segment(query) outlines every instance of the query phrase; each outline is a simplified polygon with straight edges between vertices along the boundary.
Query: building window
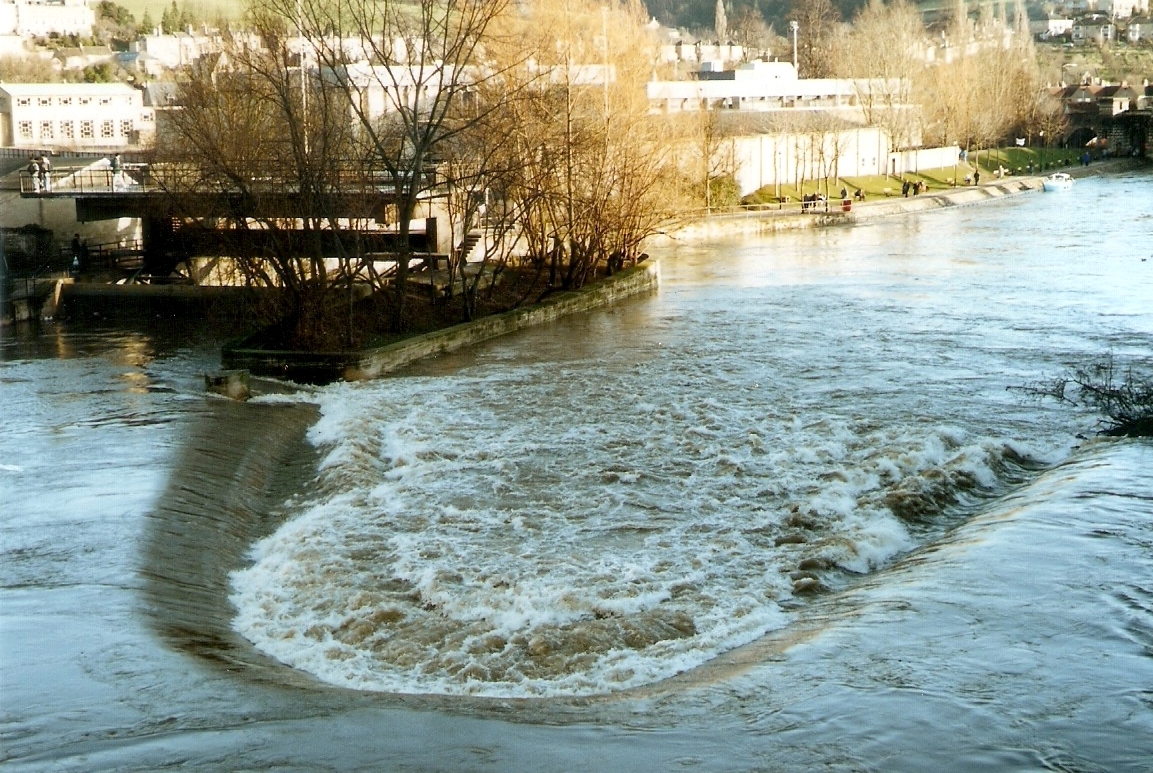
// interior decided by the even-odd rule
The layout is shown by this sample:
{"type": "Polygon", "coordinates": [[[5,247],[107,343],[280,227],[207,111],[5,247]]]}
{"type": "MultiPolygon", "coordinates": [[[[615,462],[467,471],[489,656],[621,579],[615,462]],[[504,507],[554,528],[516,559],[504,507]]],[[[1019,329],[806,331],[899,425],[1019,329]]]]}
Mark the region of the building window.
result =
{"type": "Polygon", "coordinates": [[[54,124],[50,121],[41,121],[40,126],[40,133],[41,139],[54,139],[54,124]]]}
{"type": "Polygon", "coordinates": [[[32,121],[19,121],[18,126],[18,130],[20,138],[26,140],[31,140],[33,137],[33,125],[32,121]]]}
{"type": "Polygon", "coordinates": [[[110,139],[114,137],[114,120],[103,120],[101,127],[101,138],[110,139]]]}
{"type": "Polygon", "coordinates": [[[38,97],[38,106],[47,107],[51,106],[52,102],[51,97],[38,97]]]}
{"type": "Polygon", "coordinates": [[[31,98],[27,97],[20,97],[15,100],[18,107],[26,107],[31,106],[31,98]]]}
{"type": "Polygon", "coordinates": [[[153,113],[150,111],[144,111],[141,115],[142,122],[149,123],[153,122],[153,113]]]}
{"type": "Polygon", "coordinates": [[[62,121],[60,124],[62,138],[67,139],[72,139],[74,136],[74,125],[72,121],[62,121]]]}
{"type": "Polygon", "coordinates": [[[120,136],[125,138],[130,137],[133,130],[133,122],[130,120],[122,120],[120,123],[120,136]]]}
{"type": "Polygon", "coordinates": [[[100,98],[99,103],[101,105],[107,105],[111,104],[111,100],[112,101],[110,97],[102,97],[104,98],[100,98]]]}
{"type": "Polygon", "coordinates": [[[91,101],[89,97],[79,97],[79,104],[82,105],[88,105],[91,101]]]}
{"type": "Polygon", "coordinates": [[[94,138],[94,122],[90,120],[84,120],[80,122],[80,135],[82,139],[90,139],[94,138]]]}
{"type": "Polygon", "coordinates": [[[59,97],[59,104],[65,106],[70,106],[72,103],[72,97],[68,96],[69,97],[59,97]]]}

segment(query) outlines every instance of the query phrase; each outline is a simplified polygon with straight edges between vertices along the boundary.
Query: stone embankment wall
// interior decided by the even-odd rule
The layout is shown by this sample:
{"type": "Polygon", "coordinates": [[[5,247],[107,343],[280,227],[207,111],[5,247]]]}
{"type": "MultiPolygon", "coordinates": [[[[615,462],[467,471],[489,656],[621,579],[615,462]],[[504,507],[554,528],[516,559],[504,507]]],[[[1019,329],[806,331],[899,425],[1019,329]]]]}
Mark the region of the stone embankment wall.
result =
{"type": "MultiPolygon", "coordinates": [[[[793,229],[852,224],[878,218],[955,206],[971,205],[1003,197],[1042,190],[1043,176],[1022,176],[989,181],[977,186],[963,186],[906,197],[898,195],[870,199],[864,202],[852,202],[850,211],[842,211],[838,202],[829,201],[829,211],[809,214],[771,210],[754,210],[714,215],[682,225],[655,240],[702,240],[740,233],[769,233],[793,229]]],[[[1059,169],[1075,177],[1083,177],[1120,171],[1142,165],[1143,161],[1130,159],[1116,159],[1082,166],[1059,169]]]]}
{"type": "Polygon", "coordinates": [[[407,339],[380,348],[346,352],[312,353],[245,349],[243,344],[225,348],[222,359],[225,368],[248,370],[259,375],[286,377],[306,382],[323,382],[337,379],[354,380],[379,377],[421,359],[455,351],[509,333],[550,322],[567,315],[609,305],[625,298],[651,292],[659,288],[659,261],[648,259],[634,267],[620,272],[594,285],[575,291],[556,294],[533,306],[516,309],[407,339]]]}
{"type": "Polygon", "coordinates": [[[669,235],[676,239],[706,239],[737,233],[767,233],[805,228],[848,225],[878,218],[955,206],[969,205],[1007,196],[1039,190],[1043,187],[1041,177],[1020,177],[978,186],[966,186],[908,197],[896,196],[877,198],[864,202],[852,202],[850,211],[841,211],[839,202],[829,202],[829,211],[808,213],[792,212],[782,213],[773,210],[751,211],[713,216],[687,224],[669,235]]]}

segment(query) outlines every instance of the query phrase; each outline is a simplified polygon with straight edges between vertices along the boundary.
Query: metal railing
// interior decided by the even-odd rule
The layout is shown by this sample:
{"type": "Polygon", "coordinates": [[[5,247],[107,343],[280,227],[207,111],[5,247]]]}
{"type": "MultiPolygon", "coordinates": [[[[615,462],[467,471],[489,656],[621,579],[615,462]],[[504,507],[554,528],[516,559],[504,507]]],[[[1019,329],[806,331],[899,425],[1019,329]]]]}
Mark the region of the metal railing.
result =
{"type": "MultiPolygon", "coordinates": [[[[28,170],[21,170],[18,175],[20,191],[24,196],[49,195],[65,196],[99,194],[154,193],[169,191],[193,192],[198,190],[215,193],[264,192],[278,193],[291,192],[298,188],[300,180],[287,169],[261,168],[245,174],[246,181],[242,183],[206,179],[201,169],[193,166],[168,164],[156,166],[145,163],[124,163],[119,170],[106,166],[62,167],[43,174],[34,174],[28,170]]],[[[371,193],[394,192],[409,183],[411,176],[393,174],[380,170],[368,170],[349,167],[330,170],[323,183],[326,190],[338,193],[371,193]]],[[[436,167],[423,170],[420,176],[420,187],[426,191],[444,182],[436,167]]]]}

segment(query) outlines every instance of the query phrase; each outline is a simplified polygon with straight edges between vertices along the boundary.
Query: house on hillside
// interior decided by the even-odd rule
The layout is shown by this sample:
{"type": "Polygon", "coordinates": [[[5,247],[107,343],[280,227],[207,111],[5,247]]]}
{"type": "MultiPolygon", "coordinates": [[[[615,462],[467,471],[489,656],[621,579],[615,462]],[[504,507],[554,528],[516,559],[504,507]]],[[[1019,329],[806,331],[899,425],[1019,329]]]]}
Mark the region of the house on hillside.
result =
{"type": "Polygon", "coordinates": [[[1126,19],[1139,14],[1149,12],[1149,0],[1098,0],[1096,10],[1109,16],[1114,19],[1126,19]]]}
{"type": "Polygon", "coordinates": [[[82,45],[74,47],[62,47],[55,50],[52,57],[60,63],[60,67],[65,70],[83,70],[89,67],[115,61],[115,54],[108,45],[82,45]]]}
{"type": "Polygon", "coordinates": [[[1077,43],[1091,43],[1102,44],[1114,41],[1116,34],[1116,27],[1107,17],[1096,15],[1077,20],[1074,24],[1072,30],[1072,42],[1077,43]]]}
{"type": "Polygon", "coordinates": [[[1153,41],[1153,17],[1142,16],[1130,19],[1126,33],[1126,40],[1131,44],[1136,44],[1142,42],[1153,41]]]}
{"type": "Polygon", "coordinates": [[[96,17],[87,0],[0,0],[0,36],[12,35],[23,38],[36,37],[46,37],[53,34],[66,35],[71,34],[83,37],[91,36],[96,17]]]}
{"type": "Polygon", "coordinates": [[[1055,18],[1051,17],[1046,19],[1029,22],[1030,32],[1036,40],[1046,41],[1064,37],[1070,35],[1074,24],[1073,18],[1055,18]]]}

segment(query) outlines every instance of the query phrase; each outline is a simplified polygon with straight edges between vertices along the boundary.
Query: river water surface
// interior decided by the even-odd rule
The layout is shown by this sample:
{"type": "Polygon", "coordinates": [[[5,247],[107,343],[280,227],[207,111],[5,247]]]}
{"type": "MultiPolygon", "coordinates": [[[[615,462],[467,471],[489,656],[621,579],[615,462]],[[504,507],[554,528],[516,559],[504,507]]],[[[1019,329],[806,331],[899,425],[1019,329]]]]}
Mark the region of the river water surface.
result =
{"type": "Polygon", "coordinates": [[[72,321],[5,333],[0,374],[0,699],[3,715],[0,758],[10,770],[797,770],[1153,770],[1153,444],[1092,438],[1096,416],[1031,399],[1015,388],[1107,356],[1149,364],[1153,345],[1153,180],[1145,173],[1081,179],[1068,194],[1035,194],[841,228],[677,245],[661,250],[661,292],[421,364],[393,378],[257,399],[243,406],[203,396],[201,373],[215,367],[224,330],[178,334],[160,323],[131,333],[72,321]]]}

